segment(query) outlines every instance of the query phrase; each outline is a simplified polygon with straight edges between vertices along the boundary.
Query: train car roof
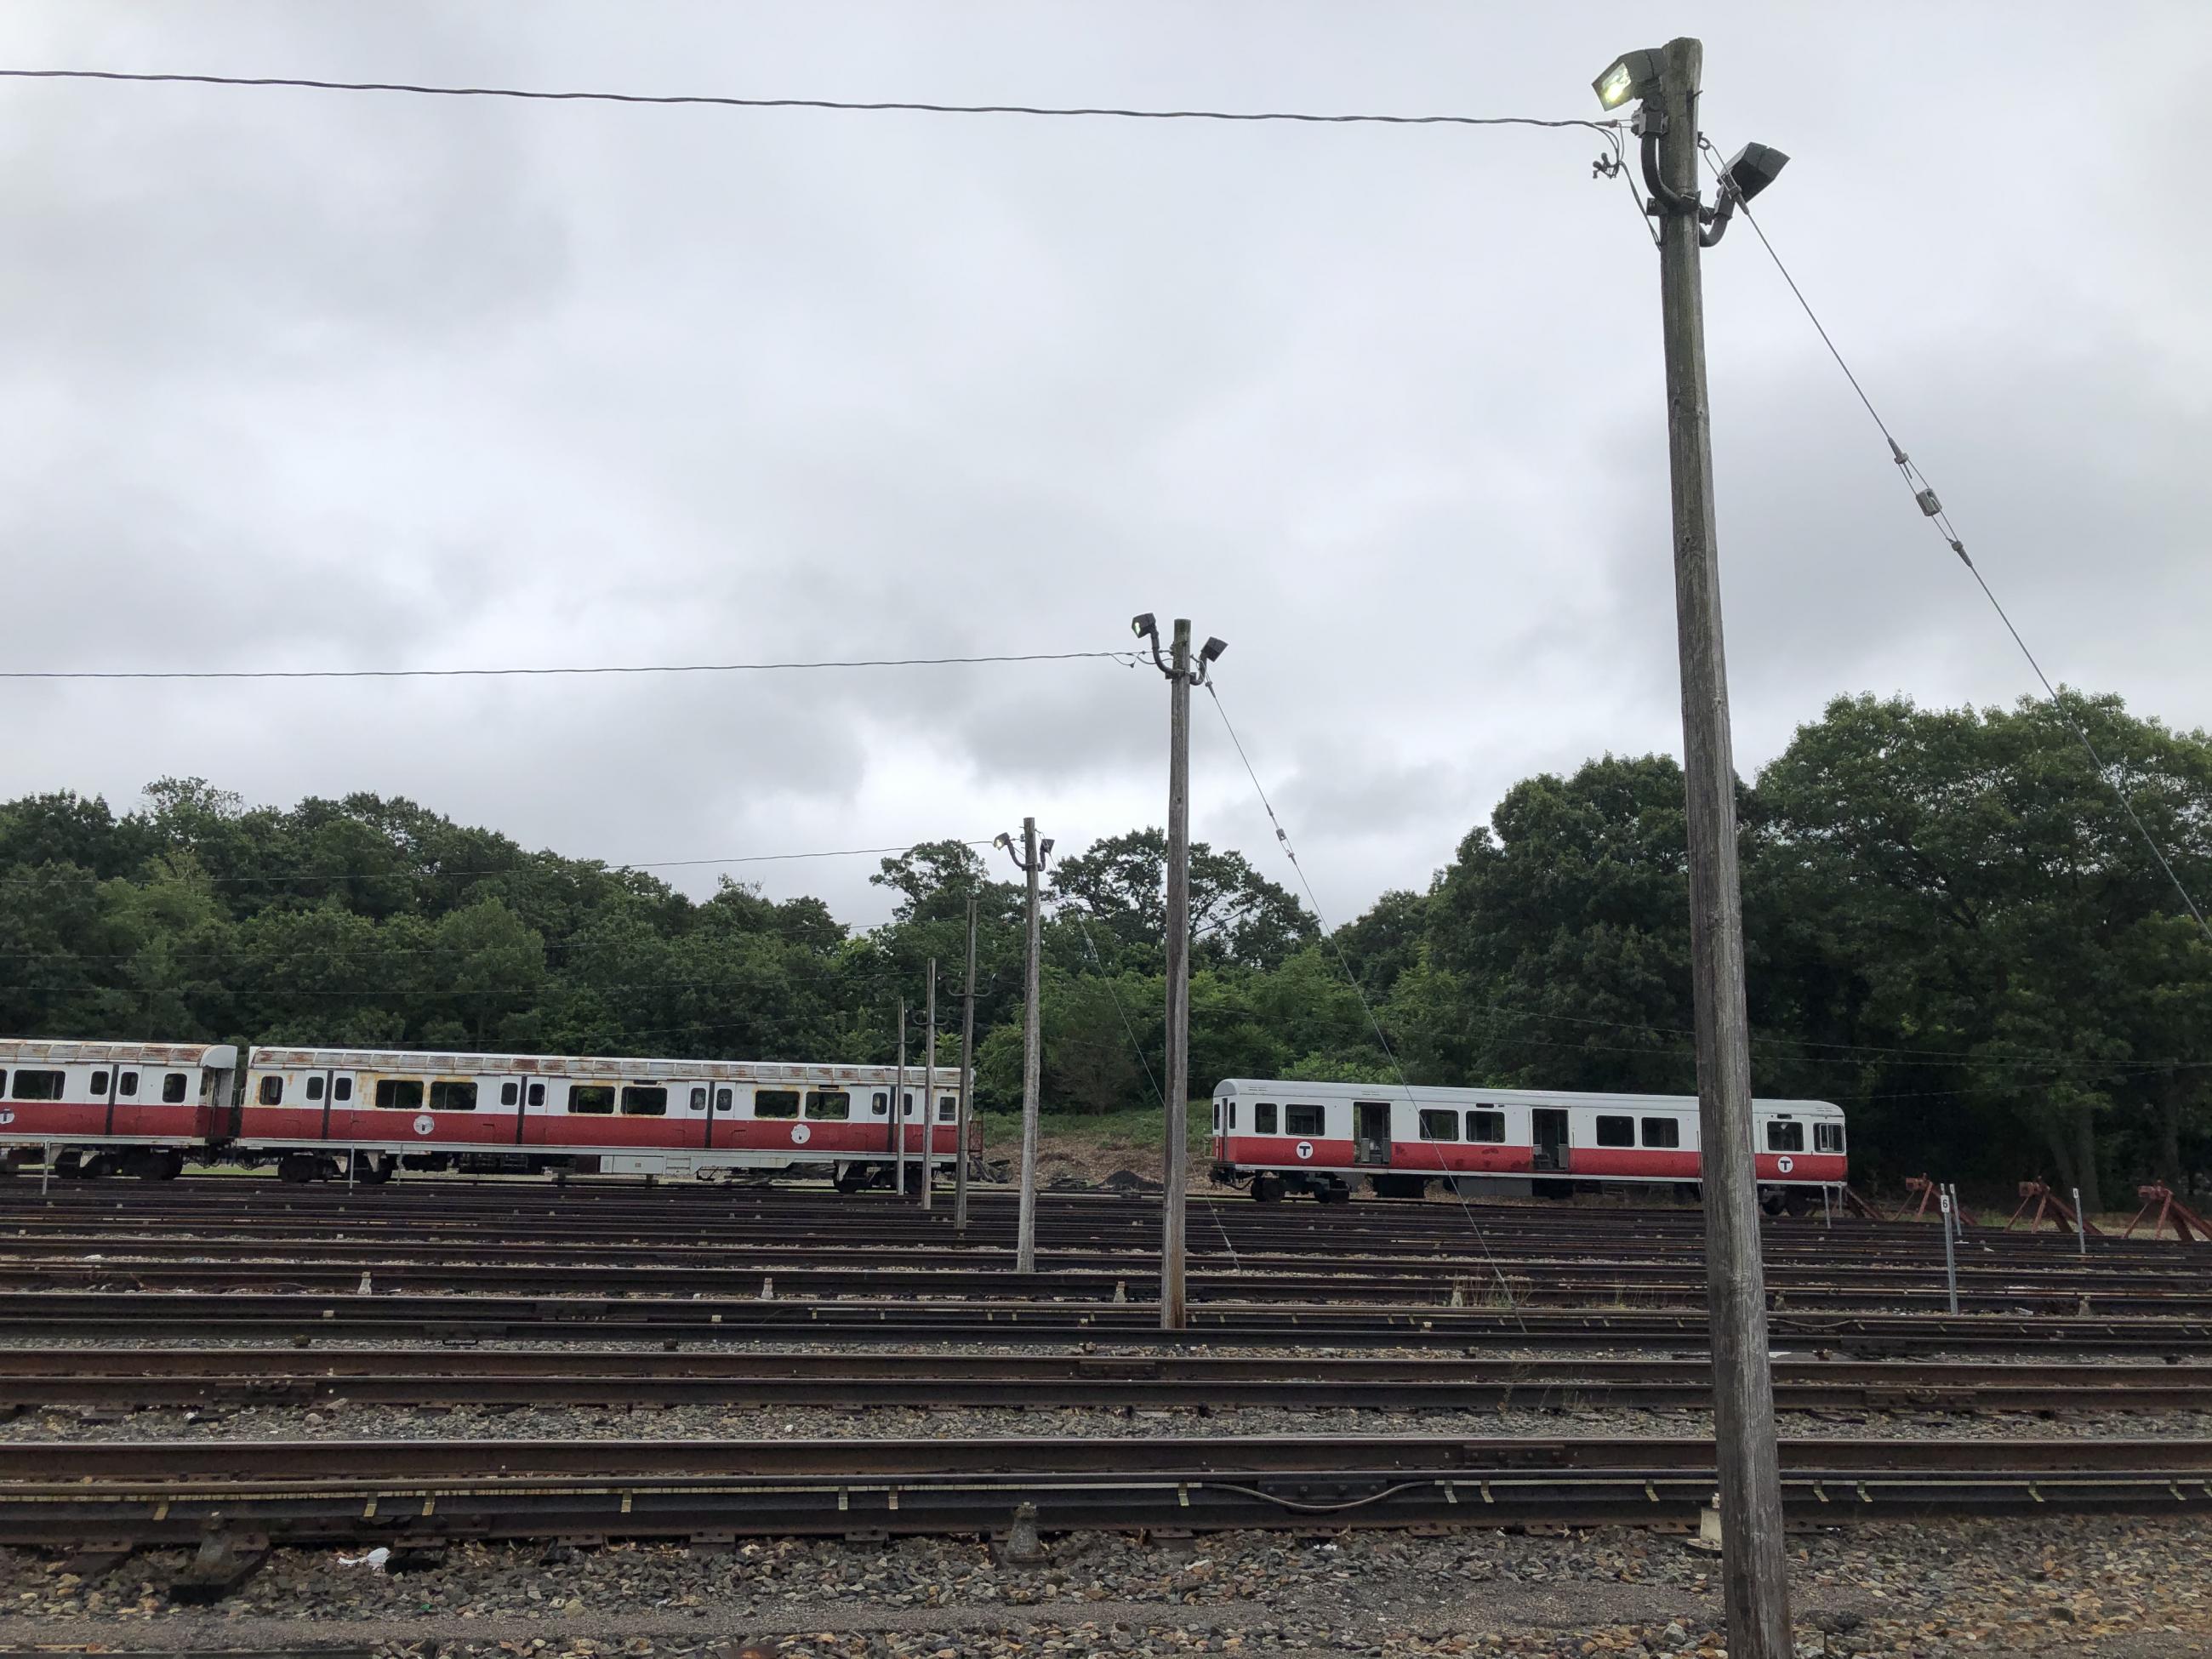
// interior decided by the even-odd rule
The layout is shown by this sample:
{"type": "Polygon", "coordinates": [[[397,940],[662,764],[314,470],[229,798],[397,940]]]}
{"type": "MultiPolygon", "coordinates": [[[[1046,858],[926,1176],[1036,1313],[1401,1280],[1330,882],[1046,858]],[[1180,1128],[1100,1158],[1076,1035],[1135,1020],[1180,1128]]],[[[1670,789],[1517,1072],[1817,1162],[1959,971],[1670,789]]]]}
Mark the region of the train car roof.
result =
{"type": "Polygon", "coordinates": [[[234,1045],[211,1045],[203,1042],[175,1043],[23,1038],[0,1040],[0,1059],[25,1060],[66,1063],[100,1062],[162,1066],[200,1066],[218,1068],[235,1067],[240,1052],[234,1045]]]}
{"type": "MultiPolygon", "coordinates": [[[[508,1073],[555,1077],[674,1079],[767,1083],[811,1083],[892,1084],[898,1074],[896,1066],[840,1062],[767,1062],[633,1057],[520,1055],[443,1051],[336,1048],[268,1044],[252,1048],[249,1062],[254,1069],[339,1069],[386,1073],[465,1076],[508,1073]]],[[[918,1058],[908,1062],[904,1072],[910,1085],[919,1086],[926,1068],[918,1058]]],[[[939,1077],[957,1079],[957,1061],[941,1061],[933,1068],[939,1077]]]]}
{"type": "MultiPolygon", "coordinates": [[[[1597,1091],[1575,1091],[1389,1084],[1321,1082],[1231,1078],[1218,1082],[1213,1093],[1268,1091],[1288,1102],[1342,1099],[1432,1101],[1455,1106],[1486,1103],[1570,1107],[1618,1104],[1632,1108],[1697,1109],[1698,1096],[1597,1091]]],[[[1841,1108],[1826,1101],[1757,1097],[1753,1103],[1763,1110],[1813,1116],[1842,1115],[1841,1108]]]]}

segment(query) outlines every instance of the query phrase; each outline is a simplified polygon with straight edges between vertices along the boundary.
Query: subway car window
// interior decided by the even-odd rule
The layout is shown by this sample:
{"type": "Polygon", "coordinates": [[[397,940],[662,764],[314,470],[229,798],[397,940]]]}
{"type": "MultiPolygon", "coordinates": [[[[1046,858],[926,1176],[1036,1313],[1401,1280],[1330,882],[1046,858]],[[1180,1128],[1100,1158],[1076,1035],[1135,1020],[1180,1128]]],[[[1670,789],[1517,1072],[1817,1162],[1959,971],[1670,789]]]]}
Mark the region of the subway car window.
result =
{"type": "Polygon", "coordinates": [[[1778,1152],[1792,1152],[1803,1151],[1803,1124],[1795,1121],[1771,1121],[1767,1127],[1767,1150],[1778,1152]]]}
{"type": "Polygon", "coordinates": [[[1641,1121],[1643,1144],[1646,1148],[1674,1149],[1680,1146],[1680,1122],[1673,1117],[1646,1117],[1641,1121]]]}
{"type": "Polygon", "coordinates": [[[1635,1126],[1633,1118],[1626,1116],[1600,1115],[1595,1119],[1595,1144],[1600,1147],[1633,1147],[1635,1144],[1635,1126]]]}
{"type": "Polygon", "coordinates": [[[136,1071],[124,1071],[118,1079],[118,1091],[119,1095],[128,1097],[136,1096],[138,1089],[139,1075],[136,1071]]]}
{"type": "Polygon", "coordinates": [[[805,1101],[805,1115],[810,1121],[847,1121],[850,1115],[850,1095],[845,1091],[808,1091],[805,1101]]]}
{"type": "Polygon", "coordinates": [[[91,1081],[91,1091],[95,1095],[105,1095],[108,1091],[111,1073],[104,1070],[93,1072],[91,1081]]]}
{"type": "Polygon", "coordinates": [[[519,1084],[512,1079],[501,1083],[500,1096],[500,1104],[510,1106],[517,1104],[520,1098],[519,1084]]]}
{"type": "Polygon", "coordinates": [[[1502,1110],[1488,1109],[1476,1109],[1467,1112],[1468,1139],[1471,1142],[1487,1144],[1502,1144],[1505,1139],[1505,1115],[1502,1110]]]}
{"type": "Polygon", "coordinates": [[[311,1103],[323,1100],[325,1091],[325,1079],[319,1075],[308,1078],[307,1086],[307,1097],[311,1103]]]}
{"type": "Polygon", "coordinates": [[[429,1103],[433,1110],[472,1111],[477,1106],[477,1085],[474,1081],[438,1080],[431,1083],[429,1089],[429,1103]]]}
{"type": "Polygon", "coordinates": [[[782,1119],[797,1119],[799,1115],[799,1096],[796,1091],[756,1090],[753,1102],[753,1114],[756,1118],[782,1119]]]}
{"type": "Polygon", "coordinates": [[[569,1091],[567,1110],[572,1114],[597,1115],[613,1115],[616,1092],[611,1085],[573,1085],[569,1091]]]}
{"type": "Polygon", "coordinates": [[[532,1082],[528,1085],[526,1099],[526,1104],[532,1107],[542,1106],[545,1101],[545,1085],[541,1082],[532,1082]]]}
{"type": "Polygon", "coordinates": [[[374,1099],[378,1109],[401,1110],[418,1110],[422,1104],[422,1085],[420,1079],[383,1079],[377,1080],[374,1099]]]}
{"type": "Polygon", "coordinates": [[[1324,1109],[1319,1104],[1293,1104],[1285,1107],[1285,1133],[1294,1135],[1317,1136],[1324,1133],[1324,1109]]]}
{"type": "Polygon", "coordinates": [[[1435,1141],[1456,1141],[1459,1138],[1459,1114],[1454,1110],[1443,1109],[1423,1109],[1419,1113],[1419,1130],[1421,1139],[1435,1141]]]}
{"type": "Polygon", "coordinates": [[[661,1116],[666,1114],[668,1092],[665,1086],[629,1085],[622,1090],[622,1113],[625,1115],[661,1116]]]}
{"type": "Polygon", "coordinates": [[[186,1074],[180,1073],[167,1073],[163,1079],[162,1102],[168,1103],[180,1103],[185,1100],[188,1084],[186,1074]]]}
{"type": "Polygon", "coordinates": [[[332,1092],[334,1100],[340,1102],[349,1102],[353,1097],[353,1079],[349,1077],[341,1077],[335,1080],[332,1092]]]}
{"type": "Polygon", "coordinates": [[[1273,1103],[1255,1103],[1254,1131],[1255,1134],[1275,1134],[1278,1131],[1278,1106],[1273,1103]]]}
{"type": "Polygon", "coordinates": [[[268,1105],[281,1103],[283,1095],[283,1079],[276,1075],[265,1075],[260,1080],[258,1097],[258,1103],[268,1105]]]}

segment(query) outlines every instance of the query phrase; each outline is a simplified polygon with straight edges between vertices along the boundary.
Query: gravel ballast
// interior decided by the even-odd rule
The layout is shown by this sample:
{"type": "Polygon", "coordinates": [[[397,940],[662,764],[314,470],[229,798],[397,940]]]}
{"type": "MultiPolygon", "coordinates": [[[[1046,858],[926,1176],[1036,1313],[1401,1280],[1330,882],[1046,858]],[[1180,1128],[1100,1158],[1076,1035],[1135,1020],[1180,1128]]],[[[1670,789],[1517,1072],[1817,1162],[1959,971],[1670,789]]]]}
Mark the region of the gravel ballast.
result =
{"type": "MultiPolygon", "coordinates": [[[[397,1654],[733,1654],[741,1638],[766,1637],[771,1653],[809,1656],[1310,1652],[1380,1655],[1714,1655],[1717,1573],[1713,1559],[1662,1534],[1601,1528],[1543,1536],[1481,1532],[1430,1537],[1379,1532],[1310,1538],[1232,1533],[1163,1547],[1112,1534],[1054,1540],[1043,1565],[1012,1565],[975,1542],[914,1539],[882,1546],[781,1540],[715,1553],[654,1545],[586,1550],[463,1546],[423,1571],[381,1574],[329,1553],[282,1551],[221,1607],[173,1607],[161,1589],[187,1559],[181,1552],[151,1552],[89,1579],[28,1553],[0,1553],[0,1642],[97,1641],[111,1649],[368,1644],[397,1654]]],[[[2212,1643],[2212,1534],[2186,1521],[2057,1517],[1882,1524],[1790,1537],[1801,1656],[2062,1651],[2134,1659],[2203,1652],[2212,1643]]]]}

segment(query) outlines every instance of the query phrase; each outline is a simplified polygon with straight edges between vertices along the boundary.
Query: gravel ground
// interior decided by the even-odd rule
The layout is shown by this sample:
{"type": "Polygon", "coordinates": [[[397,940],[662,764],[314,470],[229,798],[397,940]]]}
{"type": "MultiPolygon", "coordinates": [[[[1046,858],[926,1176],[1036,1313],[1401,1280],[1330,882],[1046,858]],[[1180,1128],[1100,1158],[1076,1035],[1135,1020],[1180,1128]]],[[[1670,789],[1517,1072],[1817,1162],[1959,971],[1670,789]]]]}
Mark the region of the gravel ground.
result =
{"type": "MultiPolygon", "coordinates": [[[[1144,1439],[1266,1436],[1654,1437],[1668,1439],[1711,1438],[1711,1416],[1703,1410],[1577,1407],[1397,1412],[1364,1408],[1292,1410],[1260,1407],[1113,1408],[726,1407],[694,1404],[627,1407],[455,1406],[450,1408],[359,1405],[337,1401],[307,1408],[295,1405],[144,1410],[125,1414],[45,1411],[0,1424],[0,1441],[435,1439],[672,1440],[691,1439],[787,1440],[1091,1437],[1144,1439]]],[[[2196,1439],[2212,1436],[2212,1413],[2069,1413],[1825,1411],[1779,1413],[1784,1434],[1805,1438],[1972,1438],[2196,1439]]]]}
{"type": "MultiPolygon", "coordinates": [[[[214,1608],[170,1607],[161,1588],[186,1559],[180,1552],[148,1553],[90,1580],[35,1554],[0,1552],[0,1642],[94,1642],[106,1649],[358,1644],[395,1655],[736,1654],[744,1638],[764,1638],[769,1653],[804,1656],[1254,1653],[1279,1650],[1359,1655],[1715,1655],[1713,1560],[1658,1534],[1606,1529],[1540,1536],[1483,1532],[1425,1537],[1376,1532],[1303,1539],[1278,1534],[1218,1534],[1172,1549],[1097,1534],[1055,1540],[1042,1565],[1003,1565],[975,1543],[914,1539],[881,1547],[786,1540],[715,1554],[656,1545],[590,1550],[464,1547],[421,1571],[381,1574],[325,1553],[281,1552],[228,1602],[214,1608]]],[[[1875,1525],[1791,1537],[1801,1656],[2041,1652],[2164,1659],[2212,1647],[2212,1533],[2188,1522],[2059,1516],[2036,1522],[1956,1521],[1875,1525]]]]}

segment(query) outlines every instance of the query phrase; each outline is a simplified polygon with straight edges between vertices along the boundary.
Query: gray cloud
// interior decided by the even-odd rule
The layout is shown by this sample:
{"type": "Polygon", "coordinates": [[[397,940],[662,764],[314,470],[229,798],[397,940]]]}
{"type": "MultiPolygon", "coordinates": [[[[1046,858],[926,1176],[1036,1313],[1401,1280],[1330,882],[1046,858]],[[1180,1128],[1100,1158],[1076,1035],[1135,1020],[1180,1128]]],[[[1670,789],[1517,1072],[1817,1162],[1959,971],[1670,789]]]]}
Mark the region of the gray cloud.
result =
{"type": "MultiPolygon", "coordinates": [[[[460,664],[911,654],[1115,647],[1133,611],[1182,612],[1231,641],[1221,690],[1334,921],[1389,886],[1419,885],[1516,777],[1678,742],[1654,270],[1622,188],[1589,179],[1589,134],[1171,127],[637,110],[12,83],[0,92],[0,529],[23,665],[460,664]]],[[[1797,157],[1760,215],[2054,673],[2190,726],[2212,720],[2203,635],[2210,228],[2161,174],[2212,47],[2212,19],[2190,7],[2107,7],[2093,37],[2057,6],[1795,9],[1701,6],[1716,139],[1768,138],[1797,157]],[[2079,90],[2075,144],[2036,143],[2059,76],[2079,90]]],[[[578,854],[649,860],[988,835],[1033,811],[1065,846],[1164,817],[1165,694],[1155,675],[1084,663],[778,678],[288,687],[0,687],[10,727],[0,792],[75,787],[125,801],[157,774],[198,771],[261,800],[376,788],[578,854]]],[[[1583,114],[1595,69],[1650,33],[1644,9],[1334,8],[921,9],[842,3],[779,14],[672,3],[643,20],[587,4],[541,4],[526,36],[492,3],[292,5],[237,0],[181,15],[114,3],[18,9],[0,20],[0,58],[14,63],[833,95],[1583,114]]],[[[1743,228],[1706,262],[1720,515],[1740,762],[1753,769],[1841,690],[2007,702],[2032,683],[1977,592],[1913,514],[1879,441],[1743,228]]],[[[1196,832],[1289,878],[1242,769],[1201,699],[1194,742],[1196,832]]],[[[771,892],[819,891],[855,921],[884,911],[855,861],[752,868],[771,892]]]]}

